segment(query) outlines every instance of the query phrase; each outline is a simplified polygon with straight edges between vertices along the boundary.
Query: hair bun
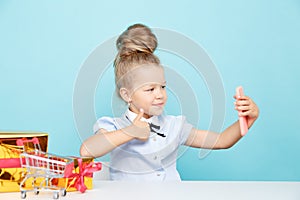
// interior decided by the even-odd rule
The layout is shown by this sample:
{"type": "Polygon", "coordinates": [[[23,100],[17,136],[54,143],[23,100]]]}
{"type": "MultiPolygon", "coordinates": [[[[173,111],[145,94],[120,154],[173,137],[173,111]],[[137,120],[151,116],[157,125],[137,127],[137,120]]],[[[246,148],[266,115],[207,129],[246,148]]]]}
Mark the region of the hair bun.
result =
{"type": "Polygon", "coordinates": [[[127,28],[119,37],[116,42],[117,48],[119,52],[119,56],[124,56],[129,55],[135,53],[143,52],[144,53],[153,53],[155,50],[157,46],[157,39],[156,37],[148,27],[142,24],[135,24],[127,28]]]}

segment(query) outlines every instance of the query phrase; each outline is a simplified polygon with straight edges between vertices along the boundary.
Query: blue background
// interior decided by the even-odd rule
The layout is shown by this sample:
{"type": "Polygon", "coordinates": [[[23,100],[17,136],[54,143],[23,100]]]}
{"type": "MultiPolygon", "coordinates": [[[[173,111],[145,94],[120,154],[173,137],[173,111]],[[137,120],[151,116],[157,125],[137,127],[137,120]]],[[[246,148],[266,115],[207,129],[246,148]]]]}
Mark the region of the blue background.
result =
{"type": "MultiPolygon", "coordinates": [[[[137,0],[133,1],[22,1],[0,0],[0,130],[31,130],[48,132],[50,136],[49,143],[49,151],[65,155],[78,155],[81,140],[74,120],[72,102],[75,81],[82,64],[96,47],[108,39],[119,34],[129,25],[140,22],[152,27],[174,30],[188,37],[200,45],[208,54],[216,66],[222,79],[226,95],[226,114],[224,129],[237,119],[236,113],[233,108],[233,97],[236,86],[243,85],[246,93],[254,99],[261,109],[260,117],[247,135],[231,149],[214,151],[203,158],[199,159],[199,149],[189,148],[178,160],[178,168],[184,180],[279,180],[300,181],[300,175],[300,137],[298,126],[300,121],[298,114],[300,107],[299,103],[300,41],[300,2],[296,0],[250,1],[183,1],[179,2],[154,0],[150,1],[137,0]]],[[[211,114],[209,94],[201,77],[189,73],[189,68],[181,67],[187,64],[178,58],[158,52],[162,57],[162,63],[171,67],[189,81],[197,95],[199,101],[200,117],[199,128],[204,129],[208,127],[211,114]]],[[[96,101],[95,110],[97,116],[111,115],[110,107],[100,102],[114,90],[112,69],[109,69],[99,82],[95,97],[96,101]]],[[[169,113],[177,112],[176,100],[171,95],[168,107],[169,113]]],[[[105,156],[102,160],[109,160],[105,156]]]]}

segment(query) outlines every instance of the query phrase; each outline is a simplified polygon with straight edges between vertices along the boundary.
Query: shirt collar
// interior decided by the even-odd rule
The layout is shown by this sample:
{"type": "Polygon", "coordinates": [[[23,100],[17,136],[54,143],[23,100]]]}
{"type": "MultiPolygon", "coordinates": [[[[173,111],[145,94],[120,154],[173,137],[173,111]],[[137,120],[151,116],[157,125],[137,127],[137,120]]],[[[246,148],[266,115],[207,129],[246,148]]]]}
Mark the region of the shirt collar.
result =
{"type": "MultiPolygon", "coordinates": [[[[147,119],[143,117],[142,116],[141,121],[144,121],[148,123],[152,123],[160,127],[160,131],[163,130],[164,124],[164,122],[165,120],[163,115],[158,115],[160,116],[152,116],[152,117],[147,119]]],[[[124,114],[124,118],[126,118],[126,121],[132,123],[135,118],[136,118],[137,114],[133,112],[128,109],[127,109],[125,113],[124,114]]],[[[156,135],[154,132],[152,135],[156,135]]],[[[166,135],[166,133],[163,134],[166,135]]]]}
{"type": "MultiPolygon", "coordinates": [[[[125,114],[128,119],[132,122],[133,122],[137,115],[137,114],[133,112],[128,109],[127,110],[125,114]]],[[[145,121],[146,122],[151,123],[152,120],[150,121],[151,118],[147,119],[143,117],[142,116],[141,121],[145,121]]]]}
{"type": "MultiPolygon", "coordinates": [[[[142,116],[141,121],[144,121],[148,123],[157,123],[155,124],[159,123],[159,121],[158,116],[152,116],[152,117],[147,119],[143,117],[142,116]]],[[[132,123],[135,118],[136,118],[137,114],[133,112],[128,109],[127,110],[125,113],[126,116],[132,123]]]]}

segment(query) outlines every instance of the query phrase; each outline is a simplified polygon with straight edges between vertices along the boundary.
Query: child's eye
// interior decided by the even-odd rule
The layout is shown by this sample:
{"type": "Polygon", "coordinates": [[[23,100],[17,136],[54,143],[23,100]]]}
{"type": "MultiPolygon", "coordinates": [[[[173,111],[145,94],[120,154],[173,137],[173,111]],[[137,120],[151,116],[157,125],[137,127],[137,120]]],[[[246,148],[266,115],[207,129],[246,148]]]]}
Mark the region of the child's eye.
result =
{"type": "Polygon", "coordinates": [[[154,91],[154,88],[148,88],[150,89],[146,89],[145,91],[150,92],[154,91]]]}
{"type": "Polygon", "coordinates": [[[164,85],[162,85],[161,88],[164,89],[167,87],[164,85]]]}

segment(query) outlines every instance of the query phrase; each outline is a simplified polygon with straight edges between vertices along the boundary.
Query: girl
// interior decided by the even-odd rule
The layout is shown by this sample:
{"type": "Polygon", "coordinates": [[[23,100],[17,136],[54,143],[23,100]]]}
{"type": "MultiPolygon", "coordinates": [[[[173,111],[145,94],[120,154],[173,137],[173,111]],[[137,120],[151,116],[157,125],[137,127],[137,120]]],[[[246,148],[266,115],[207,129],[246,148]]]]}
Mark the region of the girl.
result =
{"type": "MultiPolygon", "coordinates": [[[[128,108],[123,116],[114,118],[108,117],[99,118],[94,126],[95,134],[83,142],[80,151],[81,156],[99,157],[111,152],[110,171],[110,176],[112,180],[180,180],[179,174],[176,168],[176,160],[179,145],[185,145],[197,148],[220,149],[230,148],[241,139],[240,127],[238,120],[221,133],[217,133],[209,131],[199,130],[190,125],[183,116],[172,116],[163,114],[163,110],[167,100],[166,88],[166,83],[163,69],[158,58],[153,53],[157,46],[157,41],[156,37],[149,28],[141,24],[136,24],[131,26],[119,36],[117,43],[118,53],[114,61],[116,90],[123,100],[128,103],[128,108]]],[[[236,97],[235,108],[238,111],[242,111],[240,116],[246,116],[249,129],[258,117],[259,111],[255,103],[248,97],[244,96],[236,97]]]]}

